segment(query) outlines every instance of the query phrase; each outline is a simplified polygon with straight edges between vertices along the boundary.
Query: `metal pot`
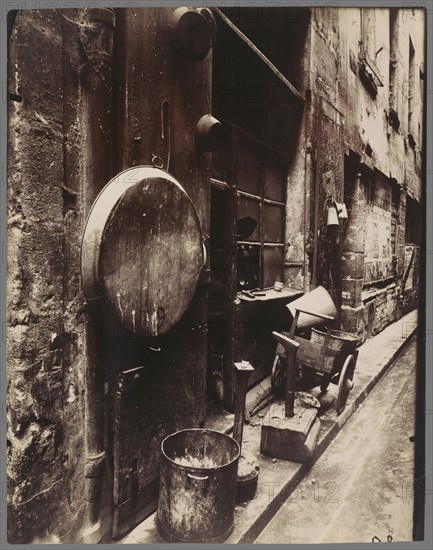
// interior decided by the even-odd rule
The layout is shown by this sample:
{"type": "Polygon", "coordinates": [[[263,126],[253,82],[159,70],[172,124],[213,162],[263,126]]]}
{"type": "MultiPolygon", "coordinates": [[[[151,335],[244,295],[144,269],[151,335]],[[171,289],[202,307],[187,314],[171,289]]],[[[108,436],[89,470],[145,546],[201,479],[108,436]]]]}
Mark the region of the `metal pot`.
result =
{"type": "Polygon", "coordinates": [[[215,431],[203,429],[190,429],[177,432],[164,439],[161,446],[162,450],[159,496],[157,518],[158,529],[163,537],[171,542],[219,543],[227,539],[233,528],[237,472],[240,449],[238,443],[228,435],[215,431]]]}

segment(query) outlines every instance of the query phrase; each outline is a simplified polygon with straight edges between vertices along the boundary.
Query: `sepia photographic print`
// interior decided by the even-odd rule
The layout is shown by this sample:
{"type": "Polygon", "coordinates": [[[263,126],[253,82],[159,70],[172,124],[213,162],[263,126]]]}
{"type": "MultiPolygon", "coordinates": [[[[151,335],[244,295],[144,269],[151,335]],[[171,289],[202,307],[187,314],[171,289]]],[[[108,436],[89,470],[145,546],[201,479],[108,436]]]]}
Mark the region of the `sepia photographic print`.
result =
{"type": "Polygon", "coordinates": [[[426,234],[427,144],[428,44],[431,11],[426,3],[307,2],[194,4],[188,7],[165,2],[157,8],[138,2],[28,2],[5,3],[2,60],[6,66],[4,143],[7,143],[7,169],[2,180],[6,234],[1,255],[7,278],[4,286],[5,402],[3,418],[6,471],[2,507],[2,545],[136,544],[201,543],[289,545],[426,541],[425,504],[432,494],[426,485],[426,395],[426,313],[426,234]]]}

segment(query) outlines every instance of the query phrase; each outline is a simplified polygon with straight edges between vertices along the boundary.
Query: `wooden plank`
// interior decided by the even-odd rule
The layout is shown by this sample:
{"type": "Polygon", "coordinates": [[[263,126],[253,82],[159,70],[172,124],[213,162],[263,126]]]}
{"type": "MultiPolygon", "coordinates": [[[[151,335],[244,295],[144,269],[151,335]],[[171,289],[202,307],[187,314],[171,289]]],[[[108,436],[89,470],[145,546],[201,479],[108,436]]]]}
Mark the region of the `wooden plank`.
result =
{"type": "Polygon", "coordinates": [[[275,199],[264,198],[263,200],[265,204],[269,204],[272,205],[285,207],[286,206],[285,203],[279,201],[273,200],[275,199]]]}
{"type": "Polygon", "coordinates": [[[412,252],[408,265],[404,274],[403,280],[402,284],[403,290],[405,289],[410,272],[414,260],[415,254],[415,247],[413,247],[412,252]]]}
{"type": "Polygon", "coordinates": [[[258,202],[260,201],[260,196],[255,195],[251,193],[237,189],[237,194],[244,197],[249,198],[258,202]]]}
{"type": "Polygon", "coordinates": [[[235,414],[233,432],[233,437],[238,443],[242,450],[242,441],[243,427],[245,415],[245,404],[248,379],[250,375],[254,370],[251,364],[245,361],[235,363],[236,377],[236,393],[235,414]]]}
{"type": "Polygon", "coordinates": [[[299,310],[295,310],[295,315],[290,329],[289,336],[290,338],[294,338],[295,332],[296,331],[300,313],[299,310]]]}
{"type": "Polygon", "coordinates": [[[288,357],[286,367],[286,377],[285,400],[285,411],[286,417],[293,417],[294,415],[295,392],[296,380],[296,360],[297,350],[299,346],[294,342],[291,341],[289,344],[285,343],[283,345],[285,346],[288,357]]]}
{"type": "Polygon", "coordinates": [[[117,389],[115,399],[113,495],[113,517],[112,534],[113,538],[118,538],[132,527],[156,510],[159,480],[159,466],[157,462],[151,462],[145,459],[149,448],[160,448],[160,441],[167,433],[158,433],[159,426],[146,425],[144,419],[150,416],[145,414],[152,405],[145,392],[148,383],[145,367],[136,367],[117,374],[117,389]]]}
{"type": "Polygon", "coordinates": [[[226,237],[227,249],[227,254],[225,255],[227,279],[225,301],[227,305],[226,312],[226,320],[227,334],[230,335],[226,340],[224,368],[224,405],[227,411],[232,411],[234,408],[234,397],[235,373],[233,367],[235,355],[234,345],[235,319],[235,312],[234,305],[236,297],[237,287],[237,262],[232,260],[237,257],[237,246],[236,242],[237,234],[236,207],[236,168],[237,160],[234,152],[237,150],[237,137],[234,131],[230,131],[230,138],[227,147],[227,159],[226,167],[232,178],[228,183],[230,187],[228,191],[229,195],[228,200],[228,220],[226,237]]]}
{"type": "Polygon", "coordinates": [[[310,340],[306,340],[297,336],[292,338],[300,344],[297,356],[298,362],[301,364],[322,372],[332,372],[335,358],[338,352],[330,348],[327,349],[322,365],[319,363],[323,347],[322,343],[311,342],[310,340]]]}
{"type": "Polygon", "coordinates": [[[280,333],[274,331],[272,334],[275,339],[285,348],[287,357],[286,372],[285,403],[285,411],[286,417],[294,417],[295,386],[296,382],[296,359],[297,351],[300,345],[294,340],[280,333]]]}
{"type": "Polygon", "coordinates": [[[211,184],[212,186],[223,190],[227,190],[229,187],[229,186],[226,182],[213,178],[211,178],[211,184]]]}

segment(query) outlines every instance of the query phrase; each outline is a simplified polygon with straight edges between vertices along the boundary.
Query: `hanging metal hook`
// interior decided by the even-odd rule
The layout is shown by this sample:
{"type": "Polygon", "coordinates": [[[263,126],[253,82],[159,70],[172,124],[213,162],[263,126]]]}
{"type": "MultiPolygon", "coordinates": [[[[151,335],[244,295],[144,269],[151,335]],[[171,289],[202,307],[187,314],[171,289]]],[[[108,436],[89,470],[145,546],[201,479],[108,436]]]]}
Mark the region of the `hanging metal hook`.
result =
{"type": "Polygon", "coordinates": [[[164,142],[168,141],[167,152],[166,150],[167,155],[166,170],[169,171],[170,160],[171,152],[171,142],[170,107],[168,99],[164,99],[161,103],[160,109],[161,123],[161,137],[164,142]]]}

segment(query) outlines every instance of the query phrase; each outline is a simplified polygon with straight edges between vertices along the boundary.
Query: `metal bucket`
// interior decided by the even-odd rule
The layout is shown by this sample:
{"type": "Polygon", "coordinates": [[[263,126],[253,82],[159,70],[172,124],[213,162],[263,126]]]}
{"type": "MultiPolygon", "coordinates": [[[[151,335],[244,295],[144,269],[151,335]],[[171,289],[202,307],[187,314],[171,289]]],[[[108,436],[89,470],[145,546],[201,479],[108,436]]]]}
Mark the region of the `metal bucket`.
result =
{"type": "Polygon", "coordinates": [[[238,443],[228,435],[215,431],[203,429],[189,429],[177,432],[164,439],[161,445],[162,453],[161,462],[160,487],[157,516],[157,525],[160,533],[167,541],[174,542],[218,543],[225,541],[233,529],[237,473],[240,450],[238,443]]]}

